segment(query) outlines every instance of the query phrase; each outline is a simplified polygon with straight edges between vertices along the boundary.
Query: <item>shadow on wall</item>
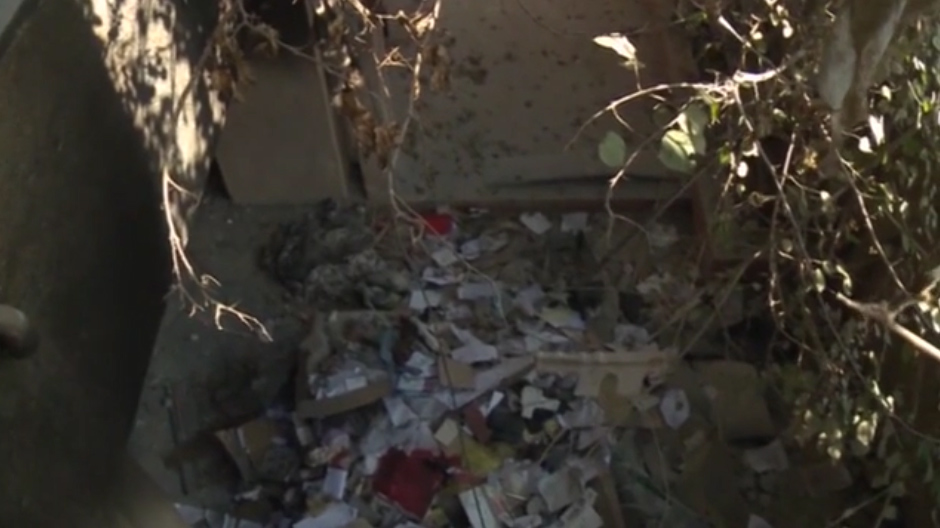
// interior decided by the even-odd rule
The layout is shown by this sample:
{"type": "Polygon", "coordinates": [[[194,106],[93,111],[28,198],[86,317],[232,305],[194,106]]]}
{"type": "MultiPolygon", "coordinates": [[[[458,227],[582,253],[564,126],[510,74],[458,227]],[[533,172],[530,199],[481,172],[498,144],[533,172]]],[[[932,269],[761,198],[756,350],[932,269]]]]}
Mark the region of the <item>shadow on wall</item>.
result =
{"type": "Polygon", "coordinates": [[[215,16],[213,2],[138,0],[38,0],[0,60],[0,242],[0,301],[17,305],[33,317],[43,336],[42,349],[31,359],[0,365],[0,526],[23,527],[69,526],[105,528],[120,524],[106,505],[107,483],[122,456],[162,312],[170,277],[163,215],[160,210],[160,175],[166,167],[195,189],[209,168],[206,154],[220,122],[221,108],[203,89],[194,91],[173,124],[172,108],[188,82],[215,16]]]}

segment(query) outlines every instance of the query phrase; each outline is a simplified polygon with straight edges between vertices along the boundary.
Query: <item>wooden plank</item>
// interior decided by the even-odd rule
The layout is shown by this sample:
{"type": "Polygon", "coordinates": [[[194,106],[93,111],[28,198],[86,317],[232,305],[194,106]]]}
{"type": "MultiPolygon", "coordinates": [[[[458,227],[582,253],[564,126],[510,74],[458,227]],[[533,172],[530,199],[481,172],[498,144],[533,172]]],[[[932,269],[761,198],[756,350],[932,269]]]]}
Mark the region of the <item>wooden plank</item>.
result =
{"type": "Polygon", "coordinates": [[[234,202],[245,204],[309,204],[328,198],[346,200],[355,196],[350,181],[350,160],[339,135],[337,119],[329,100],[329,94],[323,70],[314,62],[294,57],[276,58],[249,62],[253,81],[244,90],[244,101],[231,104],[216,155],[228,192],[234,202]]]}

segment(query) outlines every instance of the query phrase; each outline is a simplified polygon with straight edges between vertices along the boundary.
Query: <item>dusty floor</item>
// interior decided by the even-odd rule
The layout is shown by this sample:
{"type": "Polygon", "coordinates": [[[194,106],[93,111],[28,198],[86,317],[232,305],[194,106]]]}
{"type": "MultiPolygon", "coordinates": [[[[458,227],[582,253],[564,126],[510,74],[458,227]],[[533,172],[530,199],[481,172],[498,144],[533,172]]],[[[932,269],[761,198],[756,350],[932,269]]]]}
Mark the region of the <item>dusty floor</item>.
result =
{"type": "MultiPolygon", "coordinates": [[[[304,330],[291,314],[297,312],[285,304],[283,289],[258,270],[258,249],[281,222],[295,218],[302,208],[268,207],[237,207],[222,198],[208,199],[201,207],[191,235],[194,262],[215,277],[224,286],[224,300],[261,319],[275,340],[267,344],[231,318],[227,320],[229,331],[219,332],[205,313],[192,319],[182,308],[179,296],[171,294],[155,347],[153,358],[142,393],[134,430],[128,449],[164,489],[178,494],[183,491],[177,472],[165,468],[161,456],[174,447],[167,391],[183,386],[190,394],[181,394],[179,441],[205,427],[216,426],[230,416],[257,414],[283,381],[284,364],[293,360],[293,351],[304,330]]],[[[229,496],[203,497],[211,504],[216,500],[226,505],[229,496]]],[[[188,484],[191,489],[199,484],[198,476],[186,475],[197,480],[188,484]]]]}

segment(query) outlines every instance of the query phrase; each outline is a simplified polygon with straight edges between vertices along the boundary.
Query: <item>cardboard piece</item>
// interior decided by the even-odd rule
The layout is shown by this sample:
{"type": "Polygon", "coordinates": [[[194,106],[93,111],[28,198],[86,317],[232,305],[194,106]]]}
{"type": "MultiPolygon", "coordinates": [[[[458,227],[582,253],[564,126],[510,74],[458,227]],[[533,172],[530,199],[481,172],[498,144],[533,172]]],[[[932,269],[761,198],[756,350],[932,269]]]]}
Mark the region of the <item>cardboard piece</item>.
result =
{"type": "Polygon", "coordinates": [[[341,312],[331,314],[328,318],[318,314],[310,333],[300,346],[299,365],[295,387],[297,396],[295,413],[300,419],[321,418],[347,412],[376,402],[392,393],[392,381],[386,375],[370,380],[367,385],[329,398],[317,398],[311,394],[308,379],[309,373],[315,372],[319,364],[332,353],[329,340],[332,331],[342,331],[344,322],[355,321],[360,312],[341,312]]]}
{"type": "Polygon", "coordinates": [[[508,359],[491,368],[477,372],[473,391],[462,391],[454,393],[446,391],[442,391],[435,396],[439,401],[452,410],[460,408],[503,385],[510,384],[521,379],[531,370],[534,364],[533,359],[528,356],[508,359]]]}
{"type": "Polygon", "coordinates": [[[438,376],[442,384],[449,387],[460,390],[471,390],[475,388],[476,380],[476,371],[472,366],[447,357],[441,357],[438,361],[438,376]]]}
{"type": "Polygon", "coordinates": [[[237,466],[244,480],[251,482],[258,478],[277,480],[285,477],[300,465],[300,456],[292,449],[284,446],[281,440],[282,432],[278,424],[267,418],[258,418],[233,428],[219,430],[215,434],[237,466]]]}
{"type": "MultiPolygon", "coordinates": [[[[386,377],[370,382],[367,386],[332,397],[319,399],[312,396],[304,398],[298,398],[296,405],[296,415],[306,419],[315,418],[321,418],[347,412],[379,401],[392,393],[392,382],[386,377]]],[[[306,388],[306,382],[304,378],[302,387],[306,388]]],[[[308,390],[301,394],[309,394],[308,390]]]]}
{"type": "Polygon", "coordinates": [[[272,421],[264,418],[260,418],[236,427],[217,431],[215,435],[225,448],[238,468],[243,478],[247,481],[253,481],[259,468],[263,465],[265,453],[272,445],[277,434],[277,429],[272,421]]]}

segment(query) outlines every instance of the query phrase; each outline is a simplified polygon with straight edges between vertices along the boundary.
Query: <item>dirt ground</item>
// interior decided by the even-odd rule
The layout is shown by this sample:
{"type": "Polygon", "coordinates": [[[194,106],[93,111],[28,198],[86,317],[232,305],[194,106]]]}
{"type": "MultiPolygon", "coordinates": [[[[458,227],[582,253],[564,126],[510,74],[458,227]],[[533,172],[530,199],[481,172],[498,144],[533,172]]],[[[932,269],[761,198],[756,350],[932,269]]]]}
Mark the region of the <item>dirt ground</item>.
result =
{"type": "MultiPolygon", "coordinates": [[[[285,301],[283,289],[258,270],[258,251],[280,222],[295,219],[304,209],[300,207],[238,207],[221,198],[210,198],[201,205],[191,233],[194,263],[217,279],[224,288],[222,299],[261,319],[273,338],[273,343],[266,343],[231,317],[224,320],[228,331],[218,332],[209,314],[199,314],[193,318],[184,310],[179,295],[171,294],[154,350],[153,358],[142,393],[134,430],[129,443],[129,451],[165,490],[179,494],[183,491],[178,473],[165,467],[162,458],[175,444],[168,390],[181,390],[177,440],[219,423],[229,417],[250,416],[262,411],[264,404],[286,380],[284,376],[294,358],[294,348],[305,330],[285,301]]],[[[210,495],[202,497],[209,504],[228,504],[229,494],[210,495]]],[[[198,485],[204,476],[187,474],[190,488],[198,485]]]]}

